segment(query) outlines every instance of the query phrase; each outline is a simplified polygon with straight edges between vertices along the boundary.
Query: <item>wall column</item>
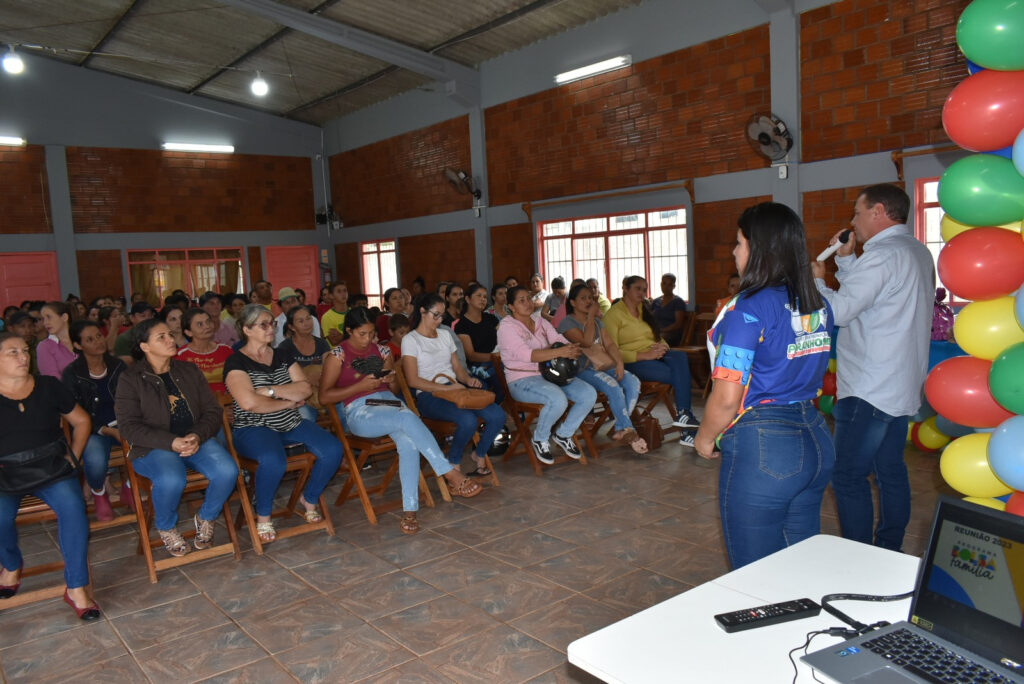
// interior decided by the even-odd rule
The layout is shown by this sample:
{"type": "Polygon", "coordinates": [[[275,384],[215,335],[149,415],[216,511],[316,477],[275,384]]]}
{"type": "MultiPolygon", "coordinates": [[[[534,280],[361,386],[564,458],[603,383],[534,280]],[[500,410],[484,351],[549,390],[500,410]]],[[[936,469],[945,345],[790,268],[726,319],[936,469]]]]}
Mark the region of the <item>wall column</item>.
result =
{"type": "Polygon", "coordinates": [[[68,293],[80,294],[80,287],[77,264],[76,246],[70,198],[70,191],[65,150],[65,146],[47,145],[45,149],[45,155],[51,215],[60,286],[62,299],[68,293]]]}
{"type": "MultiPolygon", "coordinates": [[[[482,194],[479,203],[485,207],[489,206],[485,131],[483,111],[479,106],[470,110],[468,117],[472,175],[479,182],[478,187],[482,194]]],[[[489,286],[493,280],[491,250],[490,222],[488,216],[488,209],[480,209],[480,216],[476,218],[474,225],[474,240],[476,263],[476,277],[478,281],[489,286]]]]}
{"type": "Polygon", "coordinates": [[[794,145],[789,153],[785,179],[778,178],[781,167],[773,169],[772,182],[772,193],[774,201],[787,205],[802,216],[802,207],[800,187],[801,132],[800,99],[800,49],[799,14],[790,8],[770,12],[770,24],[771,104],[773,113],[784,121],[794,139],[794,145]]]}

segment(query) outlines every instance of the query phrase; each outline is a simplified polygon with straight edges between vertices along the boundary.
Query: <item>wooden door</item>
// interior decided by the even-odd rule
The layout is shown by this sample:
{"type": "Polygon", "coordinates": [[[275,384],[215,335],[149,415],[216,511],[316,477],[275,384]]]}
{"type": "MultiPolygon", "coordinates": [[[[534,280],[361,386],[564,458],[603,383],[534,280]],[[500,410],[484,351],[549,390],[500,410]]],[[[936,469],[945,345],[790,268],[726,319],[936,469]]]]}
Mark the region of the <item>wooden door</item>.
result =
{"type": "Polygon", "coordinates": [[[265,263],[264,268],[264,278],[272,284],[274,300],[282,287],[301,288],[306,292],[307,303],[315,303],[318,299],[320,287],[319,280],[319,268],[317,256],[317,247],[313,245],[304,245],[300,246],[277,246],[264,248],[265,263]]]}
{"type": "Polygon", "coordinates": [[[25,253],[0,253],[0,302],[3,306],[18,305],[25,300],[62,301],[58,276],[56,252],[27,252],[25,253]]]}

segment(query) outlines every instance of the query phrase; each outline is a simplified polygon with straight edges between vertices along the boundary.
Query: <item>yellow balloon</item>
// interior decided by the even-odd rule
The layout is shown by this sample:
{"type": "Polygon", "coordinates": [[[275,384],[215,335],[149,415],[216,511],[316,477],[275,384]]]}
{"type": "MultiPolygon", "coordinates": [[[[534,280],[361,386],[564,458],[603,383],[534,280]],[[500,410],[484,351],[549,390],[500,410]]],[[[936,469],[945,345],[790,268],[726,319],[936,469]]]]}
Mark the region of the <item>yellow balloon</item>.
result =
{"type": "Polygon", "coordinates": [[[1016,319],[1014,311],[1014,296],[1008,296],[995,299],[973,302],[965,306],[956,317],[954,325],[954,333],[957,344],[969,354],[981,359],[992,360],[1010,346],[1024,341],[1024,331],[1016,319]]]}
{"type": "Polygon", "coordinates": [[[996,498],[987,498],[967,496],[962,500],[972,503],[983,506],[1002,511],[1004,511],[1006,507],[1006,503],[996,498]]]}
{"type": "Polygon", "coordinates": [[[947,445],[950,441],[950,437],[941,432],[936,425],[936,416],[931,416],[923,421],[918,429],[917,437],[922,446],[936,451],[947,445]]]}
{"type": "MultiPolygon", "coordinates": [[[[966,224],[957,221],[947,214],[943,216],[940,222],[940,233],[943,241],[948,243],[952,238],[960,233],[970,230],[976,227],[966,224]]],[[[1022,232],[1022,221],[1013,221],[1015,222],[1006,223],[995,227],[1006,229],[1011,231],[1022,232]]]]}
{"type": "Polygon", "coordinates": [[[986,498],[1002,496],[1014,491],[999,479],[992,471],[987,459],[987,448],[991,433],[973,433],[954,440],[944,450],[940,459],[940,471],[947,484],[962,494],[973,497],[986,498]]]}

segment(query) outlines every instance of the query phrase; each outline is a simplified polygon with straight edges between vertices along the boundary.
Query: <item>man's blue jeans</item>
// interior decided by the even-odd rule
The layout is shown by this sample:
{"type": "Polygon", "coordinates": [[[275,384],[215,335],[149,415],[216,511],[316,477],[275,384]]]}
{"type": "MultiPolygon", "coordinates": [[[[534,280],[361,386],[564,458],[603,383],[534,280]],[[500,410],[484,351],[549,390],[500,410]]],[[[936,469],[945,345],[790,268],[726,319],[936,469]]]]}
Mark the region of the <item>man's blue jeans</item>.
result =
{"type": "Polygon", "coordinates": [[[273,509],[273,500],[285,472],[287,458],[284,447],[289,444],[302,443],[316,458],[302,495],[307,503],[316,504],[323,491],[338,469],[343,453],[341,443],[330,434],[310,421],[302,420],[299,425],[287,432],[279,432],[263,426],[252,426],[233,430],[234,443],[239,455],[259,462],[255,478],[256,512],[259,516],[269,516],[273,509]]]}
{"type": "Polygon", "coordinates": [[[478,428],[479,420],[483,419],[484,425],[475,453],[480,458],[484,457],[494,440],[505,424],[506,414],[498,404],[493,403],[482,409],[460,409],[453,403],[426,391],[421,391],[416,394],[415,400],[420,413],[423,417],[435,420],[451,422],[456,424],[456,430],[453,435],[448,454],[449,463],[460,464],[466,446],[478,428]]]}
{"type": "Polygon", "coordinates": [[[909,417],[889,415],[857,397],[846,397],[836,402],[833,411],[837,457],[832,483],[835,494],[842,537],[896,551],[901,550],[904,533],[910,517],[910,489],[904,453],[909,417]],[[870,484],[866,478],[873,473],[879,493],[879,521],[873,532],[874,509],[870,484]]]}
{"type": "MultiPolygon", "coordinates": [[[[89,574],[87,556],[89,529],[81,487],[77,475],[54,482],[31,493],[45,502],[56,513],[58,524],[58,543],[65,564],[64,573],[66,586],[71,589],[89,585],[89,574]]],[[[23,560],[17,541],[18,536],[15,521],[21,496],[4,493],[0,495],[0,563],[6,569],[12,571],[21,567],[23,560]]]]}
{"type": "Polygon", "coordinates": [[[95,434],[90,435],[82,454],[83,469],[87,483],[94,492],[100,492],[104,486],[108,468],[110,453],[115,441],[111,436],[95,434]]]}
{"type": "Polygon", "coordinates": [[[407,407],[369,406],[364,403],[369,399],[396,400],[391,392],[382,391],[374,394],[358,398],[346,407],[348,429],[354,434],[362,437],[373,438],[388,435],[395,443],[399,456],[399,475],[404,511],[417,511],[419,506],[419,495],[420,453],[427,460],[437,475],[441,476],[453,469],[452,465],[447,461],[437,445],[436,440],[417,415],[407,407]]]}
{"type": "Polygon", "coordinates": [[[823,419],[811,401],[790,404],[758,406],[748,411],[721,438],[722,459],[719,482],[719,504],[727,553],[733,569],[744,566],[788,546],[819,533],[821,501],[835,461],[834,444],[823,419]]]}
{"type": "Polygon", "coordinates": [[[549,439],[555,422],[566,410],[570,400],[573,404],[562,422],[558,431],[558,436],[570,439],[593,408],[596,401],[596,390],[577,376],[566,385],[560,386],[550,382],[539,375],[535,375],[514,381],[509,386],[510,395],[518,402],[541,404],[543,406],[537,419],[533,433],[533,440],[543,442],[549,439]]]}
{"type": "Polygon", "coordinates": [[[614,419],[614,425],[617,431],[633,428],[630,416],[638,400],[640,388],[640,381],[638,377],[627,370],[622,380],[616,380],[615,375],[615,370],[596,371],[591,368],[586,368],[578,373],[577,377],[593,387],[597,391],[605,394],[614,419]]]}
{"type": "Polygon", "coordinates": [[[676,350],[670,350],[659,360],[646,360],[625,364],[625,368],[643,381],[651,381],[664,383],[672,386],[677,410],[691,410],[691,378],[688,358],[685,352],[676,350]]]}
{"type": "Polygon", "coordinates": [[[182,457],[176,452],[158,449],[151,450],[144,456],[132,459],[132,466],[137,474],[150,480],[152,484],[152,501],[154,512],[154,522],[158,530],[165,531],[174,529],[178,521],[178,508],[186,483],[187,467],[204,475],[210,481],[199,514],[200,519],[211,521],[216,520],[237,482],[238,469],[234,459],[216,439],[207,439],[193,456],[182,457]]]}

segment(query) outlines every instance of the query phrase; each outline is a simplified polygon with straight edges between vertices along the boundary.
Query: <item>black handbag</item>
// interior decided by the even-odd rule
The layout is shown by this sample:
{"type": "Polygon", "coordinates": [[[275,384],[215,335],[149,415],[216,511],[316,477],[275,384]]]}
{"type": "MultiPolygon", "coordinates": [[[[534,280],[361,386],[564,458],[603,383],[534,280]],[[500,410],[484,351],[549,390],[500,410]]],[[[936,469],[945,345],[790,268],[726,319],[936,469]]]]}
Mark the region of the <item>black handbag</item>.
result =
{"type": "Polygon", "coordinates": [[[0,492],[18,495],[23,495],[75,474],[81,465],[63,437],[37,448],[0,456],[0,492]]]}

